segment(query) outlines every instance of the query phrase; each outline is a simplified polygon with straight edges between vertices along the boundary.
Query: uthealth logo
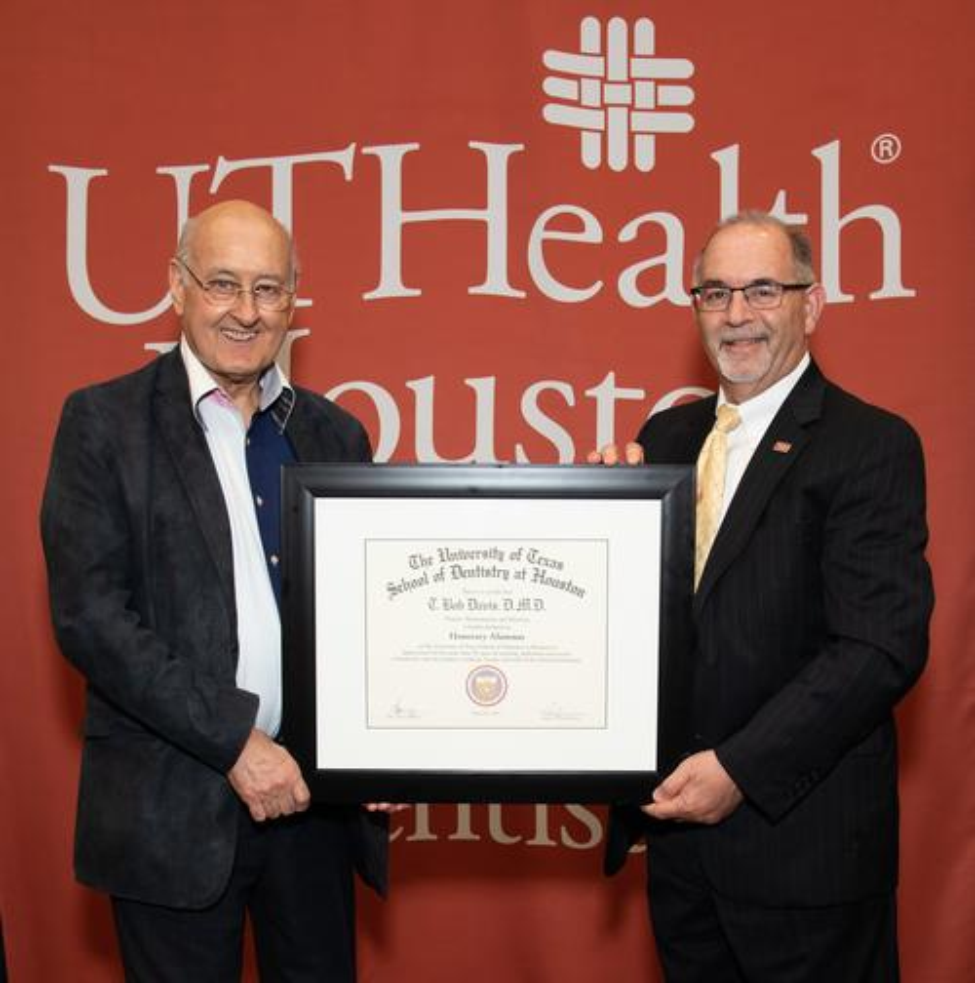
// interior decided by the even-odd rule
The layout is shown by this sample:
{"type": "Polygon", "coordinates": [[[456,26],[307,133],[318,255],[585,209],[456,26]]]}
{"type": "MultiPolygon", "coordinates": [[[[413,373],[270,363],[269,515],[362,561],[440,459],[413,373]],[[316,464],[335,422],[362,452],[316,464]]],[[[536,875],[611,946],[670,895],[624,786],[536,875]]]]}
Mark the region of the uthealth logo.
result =
{"type": "Polygon", "coordinates": [[[655,29],[652,20],[642,17],[634,23],[631,42],[629,24],[622,18],[610,18],[604,32],[599,18],[589,16],[581,20],[579,53],[548,50],[543,56],[544,66],[555,74],[545,77],[544,93],[555,101],[546,104],[542,115],[547,122],[580,130],[581,158],[586,168],[597,169],[605,162],[614,171],[624,171],[631,162],[639,171],[648,172],[654,168],[657,134],[689,132],[695,126],[691,113],[676,111],[693,103],[694,94],[691,86],[671,84],[671,80],[687,80],[694,72],[694,64],[687,59],[655,57],[655,29]]]}

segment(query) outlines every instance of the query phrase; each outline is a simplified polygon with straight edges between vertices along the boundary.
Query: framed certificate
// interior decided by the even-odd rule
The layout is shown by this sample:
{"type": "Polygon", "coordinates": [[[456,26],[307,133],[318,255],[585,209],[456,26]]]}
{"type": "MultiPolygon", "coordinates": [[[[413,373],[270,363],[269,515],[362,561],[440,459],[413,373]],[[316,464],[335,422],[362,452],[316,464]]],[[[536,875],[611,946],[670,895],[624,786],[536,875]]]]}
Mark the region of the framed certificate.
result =
{"type": "Polygon", "coordinates": [[[284,724],[282,737],[300,764],[315,799],[327,801],[646,801],[659,773],[670,769],[686,746],[688,634],[692,589],[693,469],[688,466],[602,467],[303,464],[284,468],[283,571],[284,724]]]}

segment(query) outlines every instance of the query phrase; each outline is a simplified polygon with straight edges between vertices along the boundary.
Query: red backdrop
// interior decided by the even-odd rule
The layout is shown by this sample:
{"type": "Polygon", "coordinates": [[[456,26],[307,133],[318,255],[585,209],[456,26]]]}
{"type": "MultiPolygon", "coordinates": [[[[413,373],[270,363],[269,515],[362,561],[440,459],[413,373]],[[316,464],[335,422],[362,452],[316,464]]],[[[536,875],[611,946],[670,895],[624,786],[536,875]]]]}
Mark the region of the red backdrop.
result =
{"type": "MultiPolygon", "coordinates": [[[[692,252],[718,217],[740,205],[808,216],[830,302],[813,347],[825,370],[852,390],[908,416],[927,446],[936,607],[930,668],[899,712],[902,736],[902,949],[906,983],[964,983],[974,979],[975,785],[967,776],[975,735],[975,691],[971,680],[973,512],[964,484],[974,476],[967,374],[975,349],[966,299],[975,193],[971,112],[975,10],[967,0],[813,5],[644,2],[377,0],[146,4],[8,2],[0,45],[6,137],[0,160],[7,361],[2,393],[7,479],[3,483],[2,833],[0,841],[0,906],[12,978],[19,983],[118,979],[106,900],[72,883],[70,853],[83,685],[57,654],[48,623],[36,515],[53,429],[66,392],[141,365],[177,333],[163,287],[180,215],[227,197],[251,197],[293,225],[305,268],[290,367],[295,380],[336,397],[365,420],[382,458],[571,461],[612,436],[629,437],[656,403],[712,380],[699,354],[684,291],[692,252]]],[[[439,807],[396,819],[391,903],[362,899],[361,958],[363,980],[656,980],[644,914],[640,862],[611,883],[599,875],[603,815],[597,808],[439,807]]]]}

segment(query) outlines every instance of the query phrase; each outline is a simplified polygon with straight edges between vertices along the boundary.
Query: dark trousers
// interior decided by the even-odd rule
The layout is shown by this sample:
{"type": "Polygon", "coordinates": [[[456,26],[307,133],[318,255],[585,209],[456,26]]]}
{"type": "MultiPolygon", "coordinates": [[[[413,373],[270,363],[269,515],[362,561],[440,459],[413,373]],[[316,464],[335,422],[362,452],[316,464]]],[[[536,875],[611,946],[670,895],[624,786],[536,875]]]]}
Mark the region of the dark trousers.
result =
{"type": "Polygon", "coordinates": [[[242,809],[236,862],[227,888],[217,903],[203,910],[172,909],[113,897],[113,907],[127,983],[239,983],[242,971],[245,914],[250,914],[262,983],[353,983],[355,976],[354,886],[350,844],[346,822],[340,813],[315,808],[310,812],[257,825],[242,809]]]}
{"type": "Polygon", "coordinates": [[[652,838],[647,850],[649,903],[658,953],[667,983],[893,983],[899,980],[896,928],[896,908],[894,894],[849,904],[802,908],[764,907],[723,897],[712,889],[699,861],[696,844],[707,831],[689,829],[685,832],[652,838]]]}

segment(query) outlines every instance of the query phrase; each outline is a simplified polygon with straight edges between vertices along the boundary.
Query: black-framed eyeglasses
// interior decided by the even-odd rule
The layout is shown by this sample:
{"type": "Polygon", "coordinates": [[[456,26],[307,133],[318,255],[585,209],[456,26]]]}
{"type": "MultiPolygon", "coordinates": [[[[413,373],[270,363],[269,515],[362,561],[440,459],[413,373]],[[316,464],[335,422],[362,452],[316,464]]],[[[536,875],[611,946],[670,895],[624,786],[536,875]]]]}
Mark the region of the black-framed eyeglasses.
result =
{"type": "Polygon", "coordinates": [[[710,312],[724,311],[729,308],[734,292],[742,293],[744,300],[752,309],[761,310],[774,309],[781,305],[785,292],[790,291],[807,290],[813,283],[782,283],[767,278],[749,283],[742,287],[731,287],[722,283],[711,283],[693,287],[690,291],[699,310],[710,312]]]}
{"type": "Polygon", "coordinates": [[[182,260],[177,257],[176,262],[187,271],[200,289],[209,303],[216,307],[223,308],[233,307],[243,294],[251,294],[258,309],[271,312],[282,312],[289,307],[295,292],[274,281],[262,280],[247,288],[230,277],[218,277],[204,281],[182,260]]]}

